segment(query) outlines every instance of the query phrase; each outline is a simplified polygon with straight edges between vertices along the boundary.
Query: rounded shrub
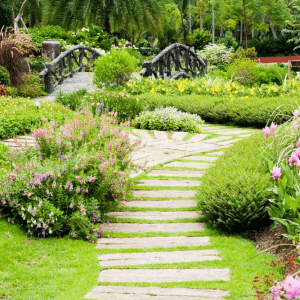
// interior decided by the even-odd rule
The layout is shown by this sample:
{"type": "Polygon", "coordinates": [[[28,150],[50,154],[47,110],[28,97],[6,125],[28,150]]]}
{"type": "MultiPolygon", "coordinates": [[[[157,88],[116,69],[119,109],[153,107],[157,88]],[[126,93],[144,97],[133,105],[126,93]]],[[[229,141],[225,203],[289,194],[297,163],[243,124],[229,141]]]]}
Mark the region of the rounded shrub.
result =
{"type": "Polygon", "coordinates": [[[101,57],[96,61],[96,65],[94,73],[94,83],[99,87],[103,87],[101,86],[111,84],[124,85],[130,79],[131,73],[135,71],[138,61],[133,57],[125,50],[120,50],[112,49],[111,52],[101,57]]]}
{"type": "Polygon", "coordinates": [[[197,194],[199,208],[205,220],[214,227],[231,232],[242,232],[246,230],[258,228],[269,221],[267,210],[268,200],[271,194],[268,190],[272,185],[271,178],[267,168],[260,158],[263,144],[263,137],[262,133],[258,133],[233,145],[216,163],[215,166],[211,167],[201,179],[202,183],[197,194]]]}
{"type": "Polygon", "coordinates": [[[1,66],[0,67],[0,84],[9,85],[10,81],[10,75],[8,71],[5,67],[1,66]]]}
{"type": "Polygon", "coordinates": [[[200,50],[204,48],[204,47],[212,41],[212,35],[209,31],[202,29],[203,30],[197,29],[195,29],[189,37],[189,45],[194,47],[196,50],[200,50]]]}

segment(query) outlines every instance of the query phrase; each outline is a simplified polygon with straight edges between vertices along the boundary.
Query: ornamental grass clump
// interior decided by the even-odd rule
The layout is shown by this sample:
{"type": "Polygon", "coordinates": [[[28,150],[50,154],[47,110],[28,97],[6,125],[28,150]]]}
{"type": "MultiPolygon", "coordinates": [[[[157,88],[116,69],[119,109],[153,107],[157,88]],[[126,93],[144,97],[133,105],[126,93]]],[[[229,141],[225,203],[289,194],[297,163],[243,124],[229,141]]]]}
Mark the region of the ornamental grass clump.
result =
{"type": "Polygon", "coordinates": [[[268,189],[273,185],[267,169],[263,163],[263,159],[260,160],[262,148],[263,138],[260,133],[251,136],[236,143],[225,152],[224,156],[220,157],[216,164],[209,169],[201,179],[201,185],[197,192],[198,205],[205,220],[212,226],[230,232],[242,232],[251,229],[259,228],[261,226],[267,224],[269,220],[267,211],[268,201],[271,194],[268,189]]]}
{"type": "Polygon", "coordinates": [[[33,130],[32,134],[37,140],[37,148],[28,148],[24,151],[17,150],[8,152],[8,159],[11,164],[6,173],[0,177],[0,213],[12,223],[18,223],[26,229],[30,235],[41,236],[59,236],[68,235],[74,238],[81,238],[93,241],[102,234],[97,228],[97,223],[102,222],[107,212],[117,207],[120,200],[124,200],[131,187],[130,172],[136,168],[129,158],[130,153],[139,143],[131,144],[128,137],[129,131],[124,130],[125,124],[121,126],[115,126],[115,118],[111,115],[105,115],[95,119],[89,111],[85,110],[76,114],[75,119],[60,127],[55,121],[48,122],[43,118],[46,124],[45,128],[33,130]]]}
{"type": "Polygon", "coordinates": [[[141,113],[138,117],[133,120],[132,124],[137,128],[152,130],[171,131],[183,131],[195,133],[201,133],[202,131],[201,126],[204,122],[198,115],[186,113],[180,111],[174,107],[166,107],[164,108],[159,108],[152,111],[146,111],[141,113]]]}

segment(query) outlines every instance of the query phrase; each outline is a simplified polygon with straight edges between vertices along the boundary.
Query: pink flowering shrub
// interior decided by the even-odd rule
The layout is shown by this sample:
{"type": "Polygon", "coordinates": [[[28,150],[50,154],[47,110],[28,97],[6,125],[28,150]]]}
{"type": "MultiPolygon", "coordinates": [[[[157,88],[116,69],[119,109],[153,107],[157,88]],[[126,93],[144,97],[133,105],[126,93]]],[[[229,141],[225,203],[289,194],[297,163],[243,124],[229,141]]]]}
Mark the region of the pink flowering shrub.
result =
{"type": "Polygon", "coordinates": [[[285,232],[285,236],[293,240],[300,240],[300,179],[300,135],[298,122],[299,112],[300,111],[296,110],[293,113],[293,119],[278,128],[272,122],[272,125],[263,129],[263,133],[265,137],[265,149],[264,154],[275,185],[271,190],[274,196],[269,201],[269,205],[268,212],[275,225],[280,224],[285,232]]]}
{"type": "Polygon", "coordinates": [[[59,127],[55,121],[47,122],[44,129],[33,130],[32,134],[36,137],[38,144],[37,149],[29,148],[25,151],[10,151],[8,156],[11,166],[7,174],[0,179],[0,212],[12,223],[18,222],[27,229],[28,233],[39,236],[47,236],[52,235],[59,236],[68,234],[74,238],[82,238],[93,242],[99,234],[96,224],[104,220],[105,213],[117,207],[120,200],[124,199],[130,190],[132,183],[129,176],[130,172],[137,167],[133,164],[129,157],[131,153],[140,143],[131,144],[128,137],[129,132],[123,129],[128,124],[115,125],[115,118],[110,115],[103,115],[99,118],[93,118],[92,113],[85,111],[76,114],[73,120],[59,127]]]}

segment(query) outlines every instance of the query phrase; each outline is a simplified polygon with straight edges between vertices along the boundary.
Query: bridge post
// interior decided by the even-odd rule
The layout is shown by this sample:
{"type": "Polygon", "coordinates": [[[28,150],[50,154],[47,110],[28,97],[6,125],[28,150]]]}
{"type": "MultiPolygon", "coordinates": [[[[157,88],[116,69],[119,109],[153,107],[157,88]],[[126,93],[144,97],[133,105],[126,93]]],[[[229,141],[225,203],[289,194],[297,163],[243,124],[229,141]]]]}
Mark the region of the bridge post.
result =
{"type": "Polygon", "coordinates": [[[146,69],[145,73],[144,73],[143,77],[151,77],[152,75],[152,62],[148,61],[144,61],[142,65],[142,69],[146,69]]]}
{"type": "Polygon", "coordinates": [[[85,50],[79,49],[80,53],[79,51],[79,72],[82,72],[83,68],[83,62],[82,64],[83,59],[84,51],[85,50]]]}
{"type": "Polygon", "coordinates": [[[53,74],[54,73],[53,68],[51,64],[52,63],[45,63],[45,66],[48,70],[47,74],[44,76],[45,90],[48,94],[50,94],[54,91],[53,74]]]}
{"type": "Polygon", "coordinates": [[[73,70],[73,63],[72,58],[72,54],[71,52],[68,56],[67,61],[68,59],[68,64],[69,68],[70,78],[73,78],[74,71],[73,70]]]}

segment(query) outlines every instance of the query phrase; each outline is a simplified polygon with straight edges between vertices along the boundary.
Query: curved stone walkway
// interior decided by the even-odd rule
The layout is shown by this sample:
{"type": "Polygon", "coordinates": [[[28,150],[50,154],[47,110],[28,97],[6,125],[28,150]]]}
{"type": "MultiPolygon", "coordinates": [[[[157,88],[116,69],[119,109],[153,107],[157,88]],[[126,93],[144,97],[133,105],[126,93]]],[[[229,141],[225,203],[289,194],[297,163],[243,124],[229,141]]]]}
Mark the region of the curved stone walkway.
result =
{"type": "Polygon", "coordinates": [[[122,203],[125,211],[109,213],[109,215],[118,219],[118,223],[105,224],[101,226],[102,231],[126,234],[142,234],[147,237],[127,237],[102,238],[97,241],[96,249],[108,249],[106,253],[99,255],[100,266],[104,268],[99,275],[99,284],[84,298],[106,300],[110,299],[121,300],[170,300],[223,299],[229,292],[220,290],[177,288],[163,288],[152,286],[158,283],[173,282],[230,280],[230,270],[226,268],[197,268],[193,269],[169,268],[151,268],[157,264],[167,264],[207,261],[218,261],[223,259],[216,249],[173,251],[174,247],[210,246],[210,238],[196,235],[205,229],[205,224],[193,221],[200,217],[196,208],[195,194],[205,170],[223,154],[223,150],[239,139],[252,134],[254,130],[242,129],[230,129],[225,127],[204,125],[204,134],[197,134],[188,139],[186,133],[177,132],[170,136],[165,132],[154,131],[150,133],[142,130],[133,130],[130,136],[132,140],[142,138],[144,147],[132,155],[133,160],[138,163],[145,163],[149,167],[154,167],[140,182],[134,192],[134,200],[122,203]],[[143,282],[149,287],[132,286],[143,282]],[[123,253],[127,249],[138,249],[133,252],[123,253]],[[171,249],[168,251],[160,251],[161,247],[171,249]],[[176,234],[176,236],[164,236],[168,233],[176,234]],[[193,232],[196,236],[186,236],[193,232]]]}

